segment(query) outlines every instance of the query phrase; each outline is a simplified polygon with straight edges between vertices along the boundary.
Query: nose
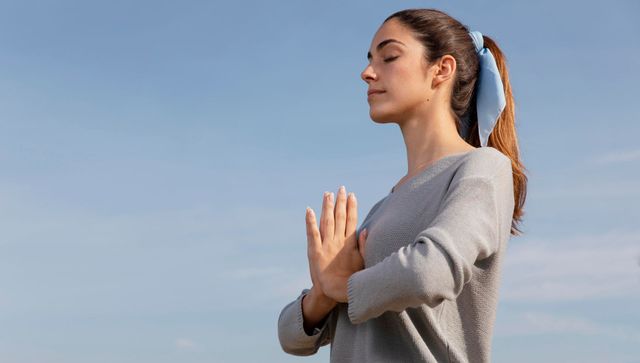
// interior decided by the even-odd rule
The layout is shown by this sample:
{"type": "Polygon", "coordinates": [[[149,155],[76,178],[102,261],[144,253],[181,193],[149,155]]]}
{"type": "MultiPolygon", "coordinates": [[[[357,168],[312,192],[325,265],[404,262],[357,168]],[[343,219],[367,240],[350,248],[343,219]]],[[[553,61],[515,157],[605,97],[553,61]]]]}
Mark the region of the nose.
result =
{"type": "Polygon", "coordinates": [[[368,83],[368,81],[373,80],[376,78],[376,74],[373,71],[373,67],[372,69],[371,64],[368,64],[361,74],[361,79],[368,83]]]}

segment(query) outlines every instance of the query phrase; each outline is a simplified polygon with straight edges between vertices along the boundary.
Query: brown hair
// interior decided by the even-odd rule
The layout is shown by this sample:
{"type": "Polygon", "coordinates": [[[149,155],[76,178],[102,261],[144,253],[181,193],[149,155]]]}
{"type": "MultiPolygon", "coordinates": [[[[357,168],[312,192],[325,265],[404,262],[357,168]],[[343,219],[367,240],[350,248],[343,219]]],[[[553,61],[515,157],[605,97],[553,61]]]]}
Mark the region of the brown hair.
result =
{"type": "MultiPolygon", "coordinates": [[[[425,58],[429,64],[446,54],[453,56],[457,64],[451,99],[451,106],[456,116],[456,126],[459,133],[463,126],[463,117],[468,116],[471,123],[467,135],[463,135],[468,143],[476,147],[480,147],[477,117],[475,106],[475,86],[477,79],[479,64],[474,44],[467,27],[443,11],[432,9],[406,9],[394,13],[385,19],[384,22],[396,17],[403,25],[408,27],[425,48],[425,58]]],[[[524,203],[526,198],[527,182],[526,169],[520,160],[518,142],[515,124],[514,99],[509,79],[505,56],[494,40],[483,34],[484,45],[493,54],[504,86],[506,105],[489,137],[487,146],[495,148],[511,159],[513,175],[515,205],[510,233],[517,236],[523,232],[517,227],[522,221],[524,203]]]]}

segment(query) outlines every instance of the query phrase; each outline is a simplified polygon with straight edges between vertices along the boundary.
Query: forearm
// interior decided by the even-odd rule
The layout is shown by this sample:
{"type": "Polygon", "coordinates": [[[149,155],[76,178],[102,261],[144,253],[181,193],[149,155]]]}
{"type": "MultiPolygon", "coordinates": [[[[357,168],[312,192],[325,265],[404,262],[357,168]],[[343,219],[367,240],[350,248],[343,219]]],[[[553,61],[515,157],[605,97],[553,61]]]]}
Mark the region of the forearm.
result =
{"type": "Polygon", "coordinates": [[[304,322],[304,330],[311,336],[314,328],[324,319],[337,304],[337,302],[332,299],[327,297],[320,292],[316,286],[313,286],[310,292],[303,297],[302,304],[302,310],[304,322]]]}

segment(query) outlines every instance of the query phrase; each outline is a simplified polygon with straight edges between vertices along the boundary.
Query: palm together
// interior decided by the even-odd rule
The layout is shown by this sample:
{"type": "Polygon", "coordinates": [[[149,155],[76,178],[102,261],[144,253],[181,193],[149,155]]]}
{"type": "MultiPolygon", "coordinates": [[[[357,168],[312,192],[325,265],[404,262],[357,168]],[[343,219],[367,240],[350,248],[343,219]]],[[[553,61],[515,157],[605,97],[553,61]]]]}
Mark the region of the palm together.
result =
{"type": "Polygon", "coordinates": [[[347,194],[345,188],[341,185],[335,203],[332,193],[324,192],[319,229],[316,223],[316,217],[314,212],[311,208],[307,208],[306,215],[306,226],[308,246],[308,255],[311,278],[314,286],[323,295],[337,302],[348,302],[347,283],[350,276],[354,273],[364,268],[364,251],[366,240],[366,229],[360,233],[360,240],[357,240],[356,233],[358,219],[357,212],[357,201],[354,193],[347,194]]]}

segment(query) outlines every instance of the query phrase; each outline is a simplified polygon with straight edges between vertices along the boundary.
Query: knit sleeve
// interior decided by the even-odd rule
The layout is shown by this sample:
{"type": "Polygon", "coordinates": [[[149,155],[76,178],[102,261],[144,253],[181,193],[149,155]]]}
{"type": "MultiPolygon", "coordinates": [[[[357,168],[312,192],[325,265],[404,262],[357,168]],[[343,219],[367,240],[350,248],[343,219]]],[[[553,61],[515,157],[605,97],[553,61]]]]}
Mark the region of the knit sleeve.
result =
{"type": "Polygon", "coordinates": [[[443,198],[438,215],[417,236],[412,243],[407,244],[378,263],[355,273],[348,280],[348,316],[352,323],[357,324],[379,316],[387,311],[400,312],[408,308],[426,304],[431,307],[437,306],[444,300],[455,300],[472,277],[473,266],[477,261],[489,257],[498,250],[505,223],[511,220],[513,209],[513,189],[510,163],[492,176],[465,176],[453,181],[443,198]]]}
{"type": "Polygon", "coordinates": [[[319,325],[314,330],[313,335],[309,335],[305,332],[303,324],[302,301],[303,296],[310,292],[310,289],[303,289],[301,293],[296,299],[285,306],[279,315],[278,324],[278,336],[282,349],[287,353],[302,356],[306,356],[315,354],[321,346],[327,345],[331,340],[331,330],[333,318],[337,311],[337,307],[332,310],[319,325]]]}

